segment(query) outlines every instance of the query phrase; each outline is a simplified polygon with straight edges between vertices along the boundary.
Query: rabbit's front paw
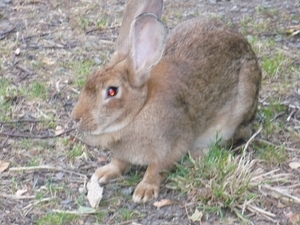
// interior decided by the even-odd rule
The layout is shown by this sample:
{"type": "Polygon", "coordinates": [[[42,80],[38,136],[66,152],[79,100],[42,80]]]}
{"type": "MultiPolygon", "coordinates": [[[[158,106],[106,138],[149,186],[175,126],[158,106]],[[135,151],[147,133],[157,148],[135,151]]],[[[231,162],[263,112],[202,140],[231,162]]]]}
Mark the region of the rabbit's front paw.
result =
{"type": "Polygon", "coordinates": [[[126,170],[129,166],[128,163],[125,162],[117,159],[112,159],[112,161],[108,164],[102,167],[98,168],[95,172],[93,176],[94,177],[98,180],[100,184],[105,184],[107,183],[114,178],[122,176],[122,175],[126,170]]]}
{"type": "Polygon", "coordinates": [[[143,203],[147,202],[153,198],[157,198],[159,194],[159,190],[160,186],[159,184],[152,183],[148,183],[143,180],[143,181],[140,182],[136,188],[133,195],[133,201],[137,203],[143,202],[143,203]]]}

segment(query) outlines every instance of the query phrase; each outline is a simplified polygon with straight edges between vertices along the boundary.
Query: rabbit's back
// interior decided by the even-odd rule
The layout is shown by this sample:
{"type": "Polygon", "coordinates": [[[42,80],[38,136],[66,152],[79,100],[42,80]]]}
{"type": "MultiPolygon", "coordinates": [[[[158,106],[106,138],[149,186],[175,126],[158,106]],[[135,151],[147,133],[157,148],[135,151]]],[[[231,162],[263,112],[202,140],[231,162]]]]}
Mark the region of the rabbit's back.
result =
{"type": "MultiPolygon", "coordinates": [[[[179,25],[173,30],[168,39],[163,57],[158,65],[153,69],[149,83],[149,91],[153,104],[160,105],[161,108],[166,108],[166,105],[172,105],[165,114],[176,114],[175,111],[182,113],[182,119],[188,125],[192,125],[196,139],[204,135],[204,139],[212,139],[220,129],[224,131],[221,135],[225,136],[225,139],[232,137],[241,124],[248,124],[253,120],[257,105],[258,94],[261,78],[261,74],[256,57],[249,44],[242,35],[228,28],[223,22],[217,20],[193,19],[179,25]]],[[[204,146],[208,143],[204,143],[200,146],[204,146]]]]}

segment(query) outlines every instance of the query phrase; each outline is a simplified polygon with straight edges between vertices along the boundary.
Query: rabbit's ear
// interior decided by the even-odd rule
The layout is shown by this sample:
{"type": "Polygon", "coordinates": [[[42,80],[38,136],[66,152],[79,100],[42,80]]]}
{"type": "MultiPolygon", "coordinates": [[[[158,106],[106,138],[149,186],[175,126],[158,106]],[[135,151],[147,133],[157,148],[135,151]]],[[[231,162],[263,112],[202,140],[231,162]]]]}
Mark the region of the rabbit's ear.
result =
{"type": "Polygon", "coordinates": [[[151,13],[155,14],[158,18],[161,18],[163,7],[163,0],[128,0],[126,6],[124,13],[122,24],[119,30],[119,35],[117,39],[117,43],[116,50],[115,54],[122,59],[126,57],[126,56],[129,52],[129,34],[131,25],[134,19],[140,15],[144,13],[151,13]]]}
{"type": "Polygon", "coordinates": [[[161,23],[155,15],[151,13],[145,13],[136,18],[133,22],[131,26],[130,35],[130,44],[131,44],[129,57],[131,68],[133,69],[135,76],[134,78],[136,86],[140,86],[146,82],[150,74],[151,69],[159,62],[161,58],[164,51],[166,39],[166,30],[165,26],[161,23]]]}

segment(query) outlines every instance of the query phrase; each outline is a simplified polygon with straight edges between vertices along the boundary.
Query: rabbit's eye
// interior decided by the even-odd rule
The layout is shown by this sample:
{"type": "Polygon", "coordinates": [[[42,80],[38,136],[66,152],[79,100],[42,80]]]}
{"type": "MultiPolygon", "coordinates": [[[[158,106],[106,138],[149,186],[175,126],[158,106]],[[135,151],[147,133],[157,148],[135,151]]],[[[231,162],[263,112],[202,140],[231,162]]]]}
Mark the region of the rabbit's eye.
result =
{"type": "Polygon", "coordinates": [[[107,96],[110,97],[116,96],[118,92],[118,88],[116,87],[109,87],[107,90],[107,96]]]}

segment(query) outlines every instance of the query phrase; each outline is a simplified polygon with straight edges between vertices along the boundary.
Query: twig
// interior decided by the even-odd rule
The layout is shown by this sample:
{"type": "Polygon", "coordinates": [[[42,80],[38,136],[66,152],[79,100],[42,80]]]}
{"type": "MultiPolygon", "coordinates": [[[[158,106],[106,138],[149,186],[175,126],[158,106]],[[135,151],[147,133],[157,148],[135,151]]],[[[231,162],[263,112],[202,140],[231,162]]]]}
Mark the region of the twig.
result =
{"type": "Polygon", "coordinates": [[[294,109],[300,109],[300,106],[296,106],[296,105],[289,104],[288,107],[294,109]]]}
{"type": "MultiPolygon", "coordinates": [[[[3,149],[5,145],[9,138],[9,136],[7,136],[3,142],[1,146],[2,146],[3,149]]],[[[13,134],[16,130],[18,128],[14,128],[10,133],[11,134],[13,134]]]]}
{"type": "Polygon", "coordinates": [[[0,34],[0,40],[4,39],[6,35],[14,31],[17,25],[15,25],[15,26],[8,30],[1,33],[0,34]]]}
{"type": "Polygon", "coordinates": [[[24,210],[36,205],[42,202],[49,201],[56,198],[52,197],[48,197],[50,198],[46,198],[38,200],[22,208],[24,210]]]}
{"type": "Polygon", "coordinates": [[[79,211],[63,210],[52,210],[52,212],[59,213],[71,214],[76,215],[80,215],[91,214],[96,213],[96,209],[94,209],[90,208],[90,211],[79,211]]]}
{"type": "Polygon", "coordinates": [[[21,171],[25,171],[42,170],[47,170],[56,171],[60,171],[71,174],[74,174],[84,178],[87,179],[87,176],[78,172],[73,171],[64,169],[59,167],[54,167],[46,165],[42,165],[42,166],[23,167],[11,167],[9,170],[9,172],[16,171],[16,172],[21,171]]]}
{"type": "Polygon", "coordinates": [[[0,193],[0,197],[5,198],[7,198],[17,200],[29,199],[33,199],[37,196],[21,196],[13,195],[2,193],[0,193]]]}
{"type": "Polygon", "coordinates": [[[29,36],[22,38],[25,40],[26,39],[30,39],[36,37],[41,37],[46,36],[52,34],[50,33],[40,33],[42,34],[38,34],[29,36]]]}
{"type": "Polygon", "coordinates": [[[248,208],[249,206],[249,208],[262,214],[265,215],[272,217],[274,217],[275,219],[276,215],[275,214],[268,212],[260,208],[253,205],[247,205],[248,208]]]}
{"type": "Polygon", "coordinates": [[[293,109],[286,120],[289,122],[297,110],[295,109],[293,109]]]}
{"type": "Polygon", "coordinates": [[[91,33],[95,31],[104,32],[108,30],[112,30],[120,27],[120,25],[116,25],[116,26],[107,27],[103,29],[97,28],[93,28],[87,31],[86,30],[86,34],[87,34],[91,33]]]}
{"type": "Polygon", "coordinates": [[[243,156],[244,158],[247,149],[250,144],[254,139],[261,131],[262,130],[262,126],[261,125],[258,129],[251,137],[246,143],[243,150],[243,156]]]}
{"type": "Polygon", "coordinates": [[[261,186],[272,191],[274,191],[282,195],[294,200],[295,201],[299,204],[300,202],[300,198],[293,196],[287,193],[283,193],[285,192],[279,190],[279,189],[271,187],[272,186],[267,185],[263,185],[261,186]]]}
{"type": "Polygon", "coordinates": [[[35,135],[37,136],[33,135],[19,134],[14,134],[2,132],[0,132],[0,135],[5,136],[13,137],[18,138],[22,138],[39,139],[43,139],[54,138],[59,137],[65,134],[72,132],[72,131],[76,129],[74,128],[70,128],[72,129],[69,129],[61,133],[54,135],[35,135]]]}
{"type": "Polygon", "coordinates": [[[22,120],[6,121],[0,121],[0,124],[7,124],[22,123],[34,123],[49,122],[54,122],[51,120],[52,121],[42,120],[37,120],[31,119],[33,120],[27,119],[29,120],[25,119],[27,120],[22,120]]]}
{"type": "Polygon", "coordinates": [[[279,169],[275,169],[266,173],[256,176],[251,178],[251,181],[259,179],[263,179],[262,178],[267,176],[271,174],[279,171],[281,169],[277,168],[279,169]]]}
{"type": "Polygon", "coordinates": [[[300,149],[292,148],[284,146],[280,146],[272,143],[268,141],[263,139],[257,138],[256,141],[264,143],[268,145],[270,145],[278,148],[283,147],[284,147],[284,149],[291,151],[300,151],[300,149]]]}
{"type": "Polygon", "coordinates": [[[34,45],[28,45],[24,46],[25,48],[30,49],[30,48],[33,49],[71,49],[76,47],[76,44],[63,45],[58,44],[56,45],[45,46],[39,45],[32,46],[34,45]]]}
{"type": "Polygon", "coordinates": [[[17,68],[21,70],[29,75],[33,74],[33,72],[29,70],[28,69],[23,67],[19,65],[16,65],[16,69],[17,68]]]}
{"type": "Polygon", "coordinates": [[[108,44],[112,45],[115,43],[113,42],[108,40],[102,39],[100,39],[99,42],[101,42],[103,44],[108,44]]]}
{"type": "Polygon", "coordinates": [[[281,112],[279,113],[278,113],[269,121],[272,122],[282,116],[285,115],[285,112],[281,112]]]}

